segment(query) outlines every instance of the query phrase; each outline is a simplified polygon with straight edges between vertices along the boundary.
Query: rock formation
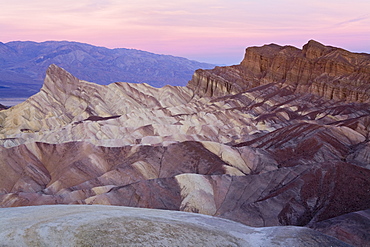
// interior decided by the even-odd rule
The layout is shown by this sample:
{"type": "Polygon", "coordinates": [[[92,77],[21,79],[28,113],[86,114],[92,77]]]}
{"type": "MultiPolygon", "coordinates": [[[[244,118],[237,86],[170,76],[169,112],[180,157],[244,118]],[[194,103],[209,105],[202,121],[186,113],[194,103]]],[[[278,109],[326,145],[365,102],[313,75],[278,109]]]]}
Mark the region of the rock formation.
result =
{"type": "Polygon", "coordinates": [[[312,246],[316,247],[329,246],[347,247],[348,245],[336,239],[310,229],[289,226],[284,227],[253,228],[232,221],[198,214],[150,209],[104,206],[47,206],[0,209],[0,245],[5,246],[63,246],[67,247],[84,246],[252,246],[312,246]]]}
{"type": "Polygon", "coordinates": [[[368,223],[370,219],[370,210],[366,210],[362,211],[354,212],[347,214],[343,215],[319,222],[310,227],[326,234],[332,235],[341,240],[352,244],[355,246],[368,246],[370,242],[370,234],[369,236],[370,228],[370,224],[368,223]]]}
{"type": "Polygon", "coordinates": [[[257,86],[270,83],[274,83],[280,87],[286,87],[298,93],[310,93],[330,99],[339,100],[344,100],[350,102],[369,102],[370,90],[370,54],[364,54],[352,53],[342,49],[329,46],[325,46],[315,41],[311,40],[304,46],[302,50],[289,46],[281,46],[272,44],[261,47],[251,47],[246,49],[245,57],[239,65],[228,67],[217,67],[211,70],[197,70],[188,86],[196,91],[197,95],[208,96],[217,96],[226,95],[232,93],[239,93],[257,86]]]}
{"type": "MultiPolygon", "coordinates": [[[[370,105],[363,99],[350,97],[339,101],[337,96],[328,98],[309,90],[317,74],[302,75],[295,83],[292,79],[279,81],[267,58],[275,59],[287,53],[291,57],[287,66],[294,69],[300,61],[310,61],[314,69],[317,62],[332,59],[334,53],[348,54],[341,49],[326,47],[312,41],[301,51],[295,48],[272,45],[253,49],[260,54],[257,60],[249,53],[240,65],[207,71],[210,80],[192,80],[187,87],[168,86],[161,88],[154,88],[146,84],[115,83],[104,86],[82,81],[55,65],[49,67],[42,90],[19,105],[0,112],[0,206],[5,207],[56,204],[99,204],[173,210],[199,213],[229,219],[251,226],[271,227],[289,225],[311,227],[351,244],[360,245],[368,240],[362,231],[355,228],[369,228],[370,222],[366,217],[350,217],[355,227],[345,236],[335,229],[346,229],[347,215],[356,212],[366,212],[370,207],[370,105]],[[266,72],[256,78],[258,66],[266,72]],[[245,65],[253,58],[259,66],[245,65]],[[309,93],[300,92],[307,84],[309,93]]],[[[341,78],[339,85],[355,85],[349,80],[355,74],[347,75],[348,67],[328,72],[328,78],[341,78]]],[[[369,60],[360,61],[364,67],[356,72],[361,80],[369,77],[364,68],[369,60]]],[[[352,61],[358,61],[369,56],[355,54],[352,61]]],[[[294,70],[287,70],[287,78],[292,78],[294,70]]],[[[328,79],[327,86],[336,85],[328,79]]]]}

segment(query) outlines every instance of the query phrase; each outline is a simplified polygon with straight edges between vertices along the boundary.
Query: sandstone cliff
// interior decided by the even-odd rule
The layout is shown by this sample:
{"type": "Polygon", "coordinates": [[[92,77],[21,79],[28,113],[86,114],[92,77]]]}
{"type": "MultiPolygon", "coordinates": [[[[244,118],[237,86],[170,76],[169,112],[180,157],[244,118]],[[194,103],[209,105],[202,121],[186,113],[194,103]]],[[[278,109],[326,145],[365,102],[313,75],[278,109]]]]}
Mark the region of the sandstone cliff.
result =
{"type": "Polygon", "coordinates": [[[217,96],[226,95],[232,93],[239,93],[257,86],[275,82],[280,87],[286,87],[298,93],[310,93],[330,99],[339,100],[344,100],[350,102],[369,102],[370,90],[370,55],[354,53],[338,48],[324,45],[312,40],[303,46],[302,50],[289,46],[281,46],[273,44],[260,47],[251,47],[246,49],[245,57],[239,65],[227,67],[217,67],[211,70],[197,70],[193,76],[192,80],[188,83],[188,87],[192,89],[200,96],[217,96]]]}
{"type": "MultiPolygon", "coordinates": [[[[249,81],[247,75],[256,75],[257,71],[247,70],[242,74],[240,65],[230,68],[217,68],[213,71],[223,71],[218,77],[210,72],[215,80],[202,90],[202,82],[193,87],[172,87],[154,88],[146,84],[115,83],[103,86],[80,80],[63,69],[53,65],[48,69],[42,90],[23,103],[0,112],[0,207],[9,207],[54,204],[99,204],[175,210],[205,214],[233,220],[252,226],[281,226],[290,225],[312,227],[353,244],[366,240],[361,231],[351,231],[349,238],[347,233],[331,231],[330,227],[319,225],[323,222],[344,227],[346,219],[339,216],[370,209],[370,108],[368,103],[330,100],[318,95],[297,92],[304,84],[289,84],[286,80],[279,83],[268,83],[266,75],[249,81]],[[228,81],[237,76],[241,80],[231,85],[228,81]],[[218,84],[221,79],[225,84],[218,84]]],[[[273,57],[279,46],[271,45],[264,55],[273,57]]],[[[292,54],[301,53],[297,48],[288,48],[292,54]]],[[[361,227],[370,226],[370,221],[365,220],[364,224],[355,224],[361,227]]],[[[308,58],[316,54],[307,53],[308,58]]]]}

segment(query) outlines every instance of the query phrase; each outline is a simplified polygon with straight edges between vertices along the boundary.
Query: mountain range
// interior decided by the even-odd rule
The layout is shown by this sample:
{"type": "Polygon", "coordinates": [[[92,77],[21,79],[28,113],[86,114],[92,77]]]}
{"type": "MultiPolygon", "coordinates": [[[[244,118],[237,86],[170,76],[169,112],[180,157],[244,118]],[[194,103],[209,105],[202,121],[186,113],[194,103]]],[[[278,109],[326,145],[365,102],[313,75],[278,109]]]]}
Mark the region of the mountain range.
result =
{"type": "MultiPolygon", "coordinates": [[[[14,236],[4,230],[7,244],[16,239],[34,238],[23,229],[33,229],[38,239],[44,238],[38,229],[44,224],[22,220],[28,209],[16,207],[39,205],[39,210],[30,208],[28,212],[40,215],[47,212],[55,212],[59,209],[44,205],[70,204],[63,213],[82,219],[77,205],[94,205],[91,211],[101,212],[96,205],[124,206],[166,210],[190,212],[231,220],[252,227],[264,227],[258,235],[272,245],[284,246],[365,246],[369,244],[370,216],[370,107],[369,101],[370,55],[354,53],[311,40],[302,49],[274,44],[247,48],[244,59],[239,65],[196,70],[186,86],[167,86],[156,88],[146,84],[119,82],[103,85],[88,82],[53,64],[48,67],[42,89],[24,102],[0,112],[0,206],[5,208],[4,217],[21,222],[21,226],[11,226],[20,235],[14,236]]],[[[48,215],[43,218],[51,223],[46,228],[56,239],[63,223],[48,215]]],[[[104,232],[127,231],[119,225],[89,221],[96,231],[102,225],[104,232]]],[[[241,239],[247,239],[253,247],[261,243],[253,243],[253,234],[245,230],[243,237],[238,233],[241,239]]],[[[69,225],[69,229],[78,229],[87,235],[90,228],[69,225]]],[[[169,215],[167,225],[175,224],[169,215]]]]}
{"type": "Polygon", "coordinates": [[[28,41],[13,41],[6,43],[0,43],[0,97],[10,98],[23,97],[28,97],[38,92],[42,85],[45,72],[49,65],[55,64],[66,69],[81,79],[105,85],[110,83],[117,82],[147,83],[155,87],[161,87],[168,84],[185,86],[190,79],[195,69],[203,68],[213,68],[215,65],[193,61],[184,58],[167,55],[160,55],[133,49],[126,49],[122,48],[110,49],[77,42],[61,41],[49,41],[40,43],[28,41]]]}

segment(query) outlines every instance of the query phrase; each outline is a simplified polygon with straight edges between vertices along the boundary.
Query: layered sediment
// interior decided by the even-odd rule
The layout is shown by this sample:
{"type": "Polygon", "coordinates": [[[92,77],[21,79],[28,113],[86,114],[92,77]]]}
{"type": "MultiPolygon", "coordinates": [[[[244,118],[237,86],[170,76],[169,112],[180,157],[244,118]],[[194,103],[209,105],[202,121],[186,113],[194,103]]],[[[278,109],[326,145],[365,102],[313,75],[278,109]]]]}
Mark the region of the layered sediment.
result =
{"type": "Polygon", "coordinates": [[[275,83],[280,87],[286,87],[297,93],[310,93],[330,99],[352,102],[369,102],[370,90],[370,54],[361,53],[352,53],[342,49],[329,46],[325,46],[315,41],[311,40],[301,49],[290,46],[281,46],[274,44],[267,45],[260,47],[251,47],[246,49],[245,56],[242,62],[238,65],[227,67],[217,67],[211,70],[197,70],[187,87],[194,89],[198,95],[205,96],[217,96],[226,95],[232,93],[239,93],[257,86],[271,83],[275,83]]]}
{"type": "Polygon", "coordinates": [[[197,71],[187,87],[172,87],[154,88],[146,84],[115,83],[103,86],[80,80],[63,69],[53,65],[49,68],[41,91],[19,105],[0,112],[0,177],[0,207],[58,204],[98,204],[163,209],[199,213],[233,220],[251,226],[267,227],[292,225],[310,227],[355,245],[368,241],[361,228],[370,226],[365,214],[370,207],[370,106],[364,97],[339,94],[335,89],[330,97],[312,90],[321,77],[327,79],[325,87],[366,88],[368,55],[350,53],[338,48],[328,47],[311,40],[303,49],[273,45],[247,49],[246,57],[240,65],[229,67],[219,67],[209,71],[197,71]],[[347,231],[346,219],[359,220],[352,231],[347,231]]]}

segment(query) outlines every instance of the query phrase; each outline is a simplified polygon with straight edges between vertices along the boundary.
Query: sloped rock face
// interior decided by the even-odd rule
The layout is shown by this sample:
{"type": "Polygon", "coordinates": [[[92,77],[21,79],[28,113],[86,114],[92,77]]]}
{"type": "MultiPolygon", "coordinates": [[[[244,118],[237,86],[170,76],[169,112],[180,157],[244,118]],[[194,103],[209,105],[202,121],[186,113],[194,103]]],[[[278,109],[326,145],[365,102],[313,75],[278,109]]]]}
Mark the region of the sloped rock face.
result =
{"type": "Polygon", "coordinates": [[[337,238],[341,240],[352,244],[356,246],[367,246],[370,242],[370,238],[369,234],[370,228],[370,210],[364,210],[343,215],[333,218],[319,222],[310,227],[324,233],[328,234],[337,238]]]}
{"type": "Polygon", "coordinates": [[[369,102],[370,90],[369,82],[370,80],[370,54],[362,54],[352,53],[342,49],[323,45],[315,41],[311,40],[304,46],[302,50],[289,46],[281,46],[273,44],[260,47],[251,47],[246,49],[245,57],[240,65],[228,67],[217,67],[211,70],[197,70],[188,85],[188,87],[193,89],[198,95],[207,96],[215,96],[226,95],[232,93],[239,93],[256,86],[271,83],[276,83],[281,87],[287,87],[299,93],[310,93],[330,99],[354,102],[369,102]]]}
{"type": "MultiPolygon", "coordinates": [[[[251,80],[239,71],[240,66],[217,68],[218,74],[212,87],[202,88],[202,83],[194,87],[174,87],[154,88],[144,84],[116,83],[104,86],[82,81],[57,66],[51,66],[48,70],[42,90],[23,103],[0,112],[0,177],[0,207],[13,207],[52,204],[98,204],[175,210],[205,214],[229,219],[252,226],[281,226],[290,225],[315,227],[322,232],[327,230],[317,225],[343,215],[370,208],[370,173],[369,169],[370,105],[366,103],[330,100],[314,94],[298,93],[300,86],[283,82],[268,83],[265,76],[251,80]],[[234,75],[240,76],[239,84],[227,84],[234,75]],[[217,84],[217,80],[224,80],[224,87],[217,84]]],[[[344,240],[351,244],[367,241],[359,231],[352,231],[344,240]]],[[[325,50],[316,53],[307,48],[306,59],[329,53],[331,48],[320,47],[325,50]]],[[[276,46],[269,46],[269,50],[262,52],[264,56],[274,57],[275,51],[283,49],[276,46]]],[[[290,54],[302,53],[298,49],[289,47],[290,54]]],[[[257,73],[257,69],[245,71],[251,75],[257,73]]],[[[330,235],[337,236],[333,231],[326,231],[330,235]]]]}
{"type": "Polygon", "coordinates": [[[223,151],[221,157],[209,151],[206,147],[214,151],[215,145],[211,143],[183,142],[166,147],[128,146],[118,148],[98,147],[88,143],[77,142],[64,144],[52,144],[35,143],[2,150],[1,170],[8,175],[0,181],[2,192],[0,203],[5,207],[50,204],[100,204],[155,208],[195,212],[227,218],[254,226],[297,225],[302,226],[347,213],[365,209],[369,206],[370,201],[368,196],[370,185],[369,180],[370,170],[336,160],[304,164],[296,159],[297,164],[279,168],[277,161],[263,157],[253,164],[249,159],[243,164],[243,158],[260,158],[253,149],[235,148],[228,152],[223,151]],[[237,153],[241,162],[236,162],[238,158],[237,153]]]}
{"type": "Polygon", "coordinates": [[[45,82],[40,92],[30,98],[25,102],[11,108],[0,115],[0,120],[2,128],[1,132],[6,134],[21,132],[33,133],[38,132],[54,131],[63,127],[69,124],[77,125],[85,120],[99,120],[93,117],[106,117],[137,114],[150,115],[153,108],[158,111],[171,106],[182,105],[188,102],[193,95],[191,91],[178,87],[168,86],[158,89],[145,84],[113,83],[107,86],[103,86],[78,80],[77,78],[59,67],[53,65],[49,67],[46,75],[45,82]]]}
{"type": "Polygon", "coordinates": [[[0,209],[1,220],[0,225],[0,245],[9,246],[139,246],[266,246],[350,246],[343,242],[310,229],[297,227],[287,227],[253,228],[231,221],[203,215],[161,210],[105,206],[40,206],[38,207],[31,207],[0,209]]]}

